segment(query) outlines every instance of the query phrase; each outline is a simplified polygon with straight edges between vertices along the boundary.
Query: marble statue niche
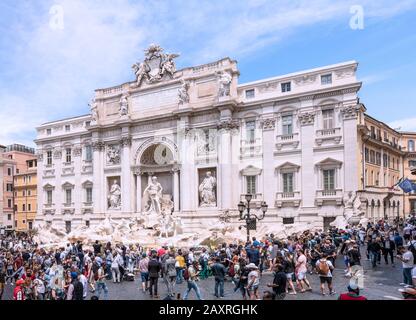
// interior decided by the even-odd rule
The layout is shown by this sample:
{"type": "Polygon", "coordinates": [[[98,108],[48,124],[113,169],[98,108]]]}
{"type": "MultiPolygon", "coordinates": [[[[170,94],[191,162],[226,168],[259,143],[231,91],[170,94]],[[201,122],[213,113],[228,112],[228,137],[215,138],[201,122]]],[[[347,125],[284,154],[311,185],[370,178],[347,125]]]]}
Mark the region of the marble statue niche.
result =
{"type": "Polygon", "coordinates": [[[92,120],[93,122],[97,123],[99,118],[98,109],[98,105],[95,99],[93,98],[89,104],[91,112],[92,120]]]}
{"type": "Polygon", "coordinates": [[[120,117],[127,116],[128,114],[128,103],[127,96],[125,95],[123,95],[120,100],[120,107],[119,114],[120,112],[120,117]]]}
{"type": "Polygon", "coordinates": [[[162,211],[161,209],[162,205],[162,193],[163,189],[161,185],[157,180],[157,176],[153,176],[150,180],[149,183],[145,189],[143,193],[143,196],[142,201],[144,204],[145,214],[153,214],[160,215],[162,211]]]}
{"type": "Polygon", "coordinates": [[[216,207],[217,203],[216,202],[216,179],[213,175],[212,171],[206,171],[205,176],[200,184],[198,189],[199,191],[200,207],[216,207]]]}
{"type": "Polygon", "coordinates": [[[121,194],[120,177],[115,177],[111,178],[108,178],[109,189],[108,194],[108,209],[113,210],[120,210],[121,208],[121,194]]]}
{"type": "Polygon", "coordinates": [[[223,72],[217,73],[218,77],[219,88],[218,95],[219,97],[223,97],[231,95],[230,94],[230,90],[232,79],[232,77],[230,73],[225,71],[223,72]]]}
{"type": "Polygon", "coordinates": [[[119,165],[121,161],[120,154],[120,146],[118,145],[109,145],[107,149],[107,164],[112,165],[119,165]]]}
{"type": "Polygon", "coordinates": [[[182,82],[181,86],[178,90],[179,105],[184,105],[188,103],[189,103],[189,99],[190,99],[188,91],[189,89],[189,82],[183,81],[182,82]]]}

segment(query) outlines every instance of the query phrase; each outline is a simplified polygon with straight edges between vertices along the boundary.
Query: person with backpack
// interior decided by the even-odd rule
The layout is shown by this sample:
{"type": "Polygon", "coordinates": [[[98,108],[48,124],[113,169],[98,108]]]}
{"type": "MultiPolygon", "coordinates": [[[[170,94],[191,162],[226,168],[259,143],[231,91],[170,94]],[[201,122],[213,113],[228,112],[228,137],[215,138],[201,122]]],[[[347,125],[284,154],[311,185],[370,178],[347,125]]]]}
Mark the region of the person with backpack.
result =
{"type": "Polygon", "coordinates": [[[317,261],[316,266],[320,279],[320,287],[321,293],[324,297],[325,295],[325,283],[327,283],[329,292],[332,296],[336,292],[333,290],[332,283],[332,279],[333,277],[332,272],[334,268],[333,264],[327,258],[327,254],[323,254],[323,257],[317,261]]]}
{"type": "Polygon", "coordinates": [[[176,261],[174,257],[174,253],[173,252],[169,252],[168,254],[168,258],[165,260],[164,265],[164,279],[167,289],[169,298],[170,297],[174,297],[174,286],[176,282],[176,270],[175,265],[176,261]]]}
{"type": "Polygon", "coordinates": [[[181,284],[183,281],[183,274],[186,267],[185,259],[183,255],[183,253],[181,249],[179,249],[178,252],[177,256],[175,258],[176,261],[175,266],[177,273],[176,285],[177,284],[181,284]]]}
{"type": "Polygon", "coordinates": [[[184,278],[187,282],[187,289],[184,295],[183,299],[186,301],[191,290],[194,290],[198,299],[199,300],[203,300],[201,295],[200,290],[197,284],[199,273],[198,262],[194,261],[192,265],[185,269],[184,276],[184,278]]]}

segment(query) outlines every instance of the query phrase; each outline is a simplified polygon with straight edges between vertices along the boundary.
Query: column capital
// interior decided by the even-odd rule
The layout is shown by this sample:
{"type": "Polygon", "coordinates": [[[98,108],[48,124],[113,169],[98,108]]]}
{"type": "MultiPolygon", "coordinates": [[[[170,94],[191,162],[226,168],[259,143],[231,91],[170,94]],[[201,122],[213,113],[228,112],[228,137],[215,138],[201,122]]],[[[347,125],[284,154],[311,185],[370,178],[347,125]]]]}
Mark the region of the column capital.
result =
{"type": "Polygon", "coordinates": [[[132,140],[130,136],[125,136],[121,138],[120,143],[123,147],[126,147],[131,146],[132,142],[132,140]]]}
{"type": "Polygon", "coordinates": [[[313,125],[314,123],[315,116],[315,112],[303,112],[298,115],[298,119],[299,119],[301,125],[304,126],[309,125],[313,125]]]}
{"type": "Polygon", "coordinates": [[[105,148],[105,143],[103,141],[99,140],[95,141],[93,141],[92,144],[93,151],[103,151],[105,148]]]}
{"type": "Polygon", "coordinates": [[[240,121],[239,120],[229,119],[223,119],[225,120],[220,120],[220,122],[217,126],[218,131],[219,130],[223,129],[228,131],[234,129],[239,129],[240,125],[240,121]]]}
{"type": "Polygon", "coordinates": [[[260,123],[261,123],[263,131],[274,130],[275,128],[276,123],[276,119],[273,117],[267,117],[269,118],[265,118],[261,119],[260,123]]]}

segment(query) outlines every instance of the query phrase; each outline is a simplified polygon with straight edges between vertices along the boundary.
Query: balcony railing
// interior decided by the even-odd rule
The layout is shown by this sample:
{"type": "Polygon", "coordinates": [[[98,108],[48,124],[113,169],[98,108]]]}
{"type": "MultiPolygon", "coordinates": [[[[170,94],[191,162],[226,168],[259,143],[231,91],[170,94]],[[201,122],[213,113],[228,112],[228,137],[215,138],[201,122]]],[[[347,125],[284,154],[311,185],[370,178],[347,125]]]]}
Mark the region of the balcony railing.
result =
{"type": "Polygon", "coordinates": [[[336,201],[337,205],[341,205],[342,203],[343,192],[342,189],[330,189],[328,190],[317,190],[316,193],[316,197],[317,205],[322,205],[324,201],[336,201]]]}
{"type": "Polygon", "coordinates": [[[291,134],[285,134],[276,136],[277,143],[278,142],[291,142],[295,140],[297,140],[298,133],[293,133],[291,134]]]}
{"type": "Polygon", "coordinates": [[[295,191],[291,192],[277,192],[276,195],[276,203],[275,201],[276,207],[282,207],[283,203],[293,203],[295,207],[296,206],[299,206],[301,198],[300,196],[300,192],[298,191],[295,191]]]}
{"type": "Polygon", "coordinates": [[[317,130],[316,132],[316,136],[319,137],[323,138],[326,137],[330,137],[338,135],[340,135],[341,131],[341,128],[332,128],[330,129],[325,129],[317,130]]]}

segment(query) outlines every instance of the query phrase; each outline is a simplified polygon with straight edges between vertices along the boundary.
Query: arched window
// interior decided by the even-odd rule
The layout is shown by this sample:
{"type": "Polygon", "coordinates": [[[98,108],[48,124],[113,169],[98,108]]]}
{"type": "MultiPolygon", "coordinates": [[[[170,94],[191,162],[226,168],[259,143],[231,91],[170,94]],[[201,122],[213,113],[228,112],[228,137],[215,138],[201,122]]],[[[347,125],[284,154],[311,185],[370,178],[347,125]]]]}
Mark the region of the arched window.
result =
{"type": "Polygon", "coordinates": [[[409,140],[408,143],[408,151],[410,152],[414,152],[415,150],[415,141],[413,140],[409,140]]]}

